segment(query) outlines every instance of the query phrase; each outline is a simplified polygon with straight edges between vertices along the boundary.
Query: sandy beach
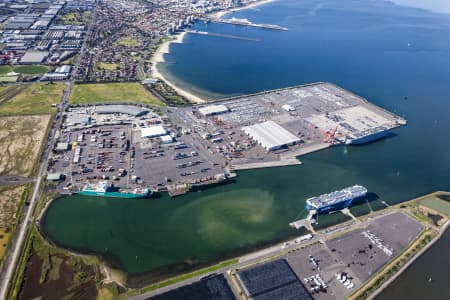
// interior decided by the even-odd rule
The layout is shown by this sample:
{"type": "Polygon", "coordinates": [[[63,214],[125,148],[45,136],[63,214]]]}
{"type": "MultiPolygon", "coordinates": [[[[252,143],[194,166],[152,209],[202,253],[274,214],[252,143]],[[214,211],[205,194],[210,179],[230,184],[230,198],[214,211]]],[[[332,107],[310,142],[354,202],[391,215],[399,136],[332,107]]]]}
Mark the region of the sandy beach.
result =
{"type": "Polygon", "coordinates": [[[277,0],[265,0],[257,1],[259,0],[255,1],[254,1],[246,5],[239,7],[231,9],[225,10],[223,10],[209,14],[209,17],[214,18],[221,18],[226,14],[242,10],[247,9],[255,8],[255,7],[269,3],[276,1],[277,0]]]}
{"type": "MultiPolygon", "coordinates": [[[[204,103],[208,101],[176,86],[173,82],[169,81],[158,69],[158,63],[164,62],[164,54],[169,53],[170,51],[170,45],[173,43],[182,43],[187,33],[183,32],[176,35],[174,39],[169,40],[162,43],[157,50],[153,56],[151,60],[152,66],[152,77],[160,79],[166,82],[170,86],[179,94],[187,99],[193,103],[204,103]]],[[[264,0],[260,1],[255,1],[244,6],[227,10],[218,11],[208,15],[211,18],[220,18],[229,13],[241,10],[253,8],[258,6],[272,2],[277,0],[264,0]]]]}
{"type": "Polygon", "coordinates": [[[176,35],[175,39],[169,40],[162,43],[157,50],[153,56],[151,60],[152,64],[152,77],[160,79],[164,81],[176,91],[180,95],[184,97],[193,103],[203,103],[208,100],[201,98],[178,87],[171,82],[166,78],[164,76],[158,69],[158,63],[164,62],[164,54],[169,53],[170,51],[170,45],[173,43],[182,43],[187,32],[183,32],[176,35]]]}

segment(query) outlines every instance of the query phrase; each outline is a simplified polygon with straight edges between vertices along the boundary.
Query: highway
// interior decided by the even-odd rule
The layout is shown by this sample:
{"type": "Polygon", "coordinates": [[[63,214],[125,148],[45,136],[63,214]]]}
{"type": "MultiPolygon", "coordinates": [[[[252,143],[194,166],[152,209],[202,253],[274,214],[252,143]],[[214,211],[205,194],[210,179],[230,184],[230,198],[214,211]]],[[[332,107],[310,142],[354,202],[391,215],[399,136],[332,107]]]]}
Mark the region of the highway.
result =
{"type": "MultiPolygon", "coordinates": [[[[5,256],[2,267],[0,270],[0,300],[8,300],[9,290],[16,274],[16,270],[21,257],[32,226],[35,209],[40,197],[40,188],[41,182],[45,175],[47,170],[48,160],[55,141],[55,137],[56,133],[61,126],[64,111],[66,110],[74,83],[73,79],[65,81],[66,87],[51,129],[48,140],[42,155],[40,162],[39,170],[34,180],[35,181],[32,192],[32,196],[29,200],[29,205],[25,205],[21,216],[18,222],[15,233],[10,242],[10,248],[9,253],[5,256]]],[[[72,72],[74,75],[81,60],[86,44],[86,39],[85,37],[82,47],[76,60],[72,72]]],[[[89,24],[86,36],[88,36],[92,26],[92,21],[96,16],[97,9],[95,8],[89,24]]]]}

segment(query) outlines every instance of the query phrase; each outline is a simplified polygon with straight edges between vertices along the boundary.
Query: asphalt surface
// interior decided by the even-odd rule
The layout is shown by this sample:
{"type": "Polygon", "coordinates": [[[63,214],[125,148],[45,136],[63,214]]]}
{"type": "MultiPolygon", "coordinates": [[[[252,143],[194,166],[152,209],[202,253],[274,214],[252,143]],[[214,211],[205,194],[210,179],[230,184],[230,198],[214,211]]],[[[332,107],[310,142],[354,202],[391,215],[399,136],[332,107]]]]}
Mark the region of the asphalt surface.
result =
{"type": "MultiPolygon", "coordinates": [[[[336,272],[346,271],[351,276],[356,288],[367,278],[360,279],[355,276],[353,268],[348,268],[340,256],[331,250],[328,244],[344,237],[353,237],[355,231],[359,236],[361,231],[366,230],[370,230],[387,239],[392,245],[400,241],[399,245],[393,246],[397,251],[401,251],[417,234],[421,227],[419,223],[404,215],[395,210],[389,210],[384,213],[367,219],[368,220],[340,224],[321,231],[315,235],[312,239],[304,243],[298,242],[294,239],[283,244],[283,246],[277,245],[240,257],[239,262],[233,265],[228,266],[207,274],[203,274],[190,279],[137,296],[129,298],[133,300],[144,300],[182,286],[188,285],[198,281],[203,277],[214,273],[219,274],[224,274],[225,278],[230,282],[227,272],[229,270],[242,268],[280,255],[287,259],[294,271],[301,281],[308,276],[320,273],[322,277],[329,285],[332,293],[325,293],[315,294],[314,297],[320,299],[329,300],[327,299],[343,298],[354,290],[349,290],[334,278],[336,272]],[[319,264],[319,270],[313,268],[309,261],[308,254],[313,254],[319,264]],[[393,226],[401,230],[404,236],[399,237],[396,231],[391,232],[393,226]],[[389,228],[383,230],[383,224],[387,224],[389,228]],[[342,237],[334,237],[342,232],[342,237]],[[306,245],[312,245],[303,249],[299,249],[306,245]],[[313,244],[320,241],[320,244],[313,245],[313,244]]],[[[355,252],[360,245],[351,244],[357,247],[351,249],[350,254],[355,252]]],[[[378,265],[371,268],[374,273],[379,267],[378,265]]],[[[385,262],[390,261],[393,257],[387,258],[385,262]]],[[[368,241],[363,241],[362,244],[368,244],[368,241]]],[[[236,293],[235,289],[232,285],[232,290],[236,293]]],[[[386,255],[382,253],[378,255],[386,255]]]]}

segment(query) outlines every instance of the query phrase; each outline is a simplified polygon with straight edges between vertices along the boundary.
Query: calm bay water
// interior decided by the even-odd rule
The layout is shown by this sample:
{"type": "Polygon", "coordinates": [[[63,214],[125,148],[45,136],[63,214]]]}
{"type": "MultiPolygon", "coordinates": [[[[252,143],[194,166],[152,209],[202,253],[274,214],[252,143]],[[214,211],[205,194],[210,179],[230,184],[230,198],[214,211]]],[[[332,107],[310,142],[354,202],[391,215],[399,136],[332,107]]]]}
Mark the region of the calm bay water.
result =
{"type": "MultiPolygon", "coordinates": [[[[194,29],[258,38],[256,42],[188,34],[184,43],[172,45],[162,70],[172,81],[187,89],[212,98],[241,94],[318,81],[329,81],[348,89],[408,119],[409,124],[394,131],[394,137],[360,147],[337,147],[302,157],[303,166],[241,172],[235,183],[173,199],[165,195],[156,199],[136,200],[93,198],[79,196],[63,197],[51,204],[42,226],[50,239],[63,246],[85,252],[91,251],[104,255],[129,273],[136,274],[167,266],[173,271],[220,258],[237,251],[284,239],[294,233],[286,224],[306,214],[303,209],[306,198],[357,183],[366,186],[381,199],[351,209],[358,214],[382,207],[381,201],[396,203],[440,189],[450,189],[450,136],[448,116],[450,99],[450,16],[407,7],[396,6],[388,2],[364,0],[303,0],[274,2],[258,8],[234,13],[234,17],[244,17],[258,23],[270,23],[288,27],[290,31],[275,31],[227,25],[198,23],[194,29]]],[[[341,216],[337,214],[322,218],[321,223],[333,222],[341,216]]]]}
{"type": "Polygon", "coordinates": [[[450,299],[450,289],[448,285],[448,271],[450,268],[450,257],[448,254],[450,247],[450,230],[447,230],[440,240],[429,250],[422,256],[383,292],[375,300],[406,299],[412,300],[433,299],[450,299]],[[431,282],[428,281],[431,277],[431,282]]]}

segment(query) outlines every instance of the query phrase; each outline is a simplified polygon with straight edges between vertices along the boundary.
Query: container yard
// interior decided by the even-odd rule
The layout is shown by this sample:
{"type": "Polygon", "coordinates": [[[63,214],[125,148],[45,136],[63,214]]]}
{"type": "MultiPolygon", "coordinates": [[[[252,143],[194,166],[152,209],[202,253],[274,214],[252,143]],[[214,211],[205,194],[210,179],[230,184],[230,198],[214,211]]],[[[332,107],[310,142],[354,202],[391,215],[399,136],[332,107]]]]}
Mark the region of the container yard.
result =
{"type": "Polygon", "coordinates": [[[223,183],[235,176],[233,170],[301,164],[297,156],[341,144],[361,144],[389,136],[389,130],[407,122],[403,119],[380,108],[349,92],[329,83],[317,83],[227,99],[205,105],[185,107],[156,108],[151,106],[119,104],[107,105],[74,106],[65,111],[65,122],[55,149],[49,173],[60,173],[62,180],[59,185],[62,191],[77,192],[87,185],[103,180],[109,181],[112,186],[122,188],[149,188],[153,190],[166,190],[173,196],[183,194],[192,189],[200,189],[207,185],[223,183]]]}

